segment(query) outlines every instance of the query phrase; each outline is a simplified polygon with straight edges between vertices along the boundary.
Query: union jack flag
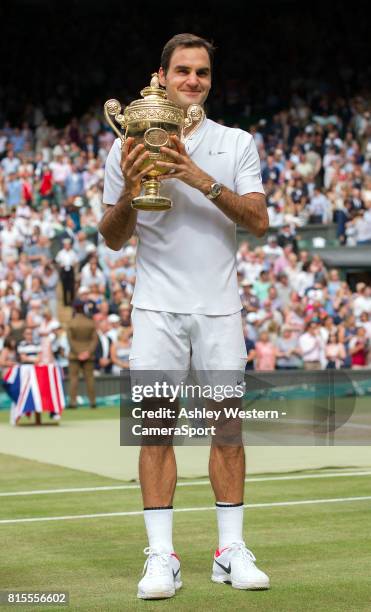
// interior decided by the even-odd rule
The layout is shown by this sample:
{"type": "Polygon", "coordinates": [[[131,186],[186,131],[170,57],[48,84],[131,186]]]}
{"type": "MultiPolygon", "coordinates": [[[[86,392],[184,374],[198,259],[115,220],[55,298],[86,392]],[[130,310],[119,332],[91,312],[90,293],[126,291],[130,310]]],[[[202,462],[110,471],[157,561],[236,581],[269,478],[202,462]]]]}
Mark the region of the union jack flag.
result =
{"type": "Polygon", "coordinates": [[[65,400],[62,382],[62,373],[60,367],[53,365],[33,365],[25,364],[23,365],[15,365],[9,368],[5,373],[3,380],[3,385],[6,391],[15,404],[13,411],[12,418],[13,422],[17,422],[22,415],[37,412],[50,412],[61,415],[65,405],[65,400]]]}

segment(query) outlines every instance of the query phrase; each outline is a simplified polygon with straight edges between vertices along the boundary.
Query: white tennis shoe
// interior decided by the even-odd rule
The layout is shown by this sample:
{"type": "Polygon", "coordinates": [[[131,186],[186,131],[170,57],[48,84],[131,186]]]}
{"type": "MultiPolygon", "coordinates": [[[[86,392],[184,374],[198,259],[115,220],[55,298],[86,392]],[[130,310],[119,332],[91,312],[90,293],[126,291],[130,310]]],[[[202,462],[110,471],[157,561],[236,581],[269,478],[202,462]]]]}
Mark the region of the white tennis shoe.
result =
{"type": "Polygon", "coordinates": [[[221,550],[217,549],[214,558],[212,577],[212,582],[232,584],[232,588],[250,590],[269,589],[269,579],[267,575],[255,566],[255,557],[251,551],[247,548],[244,542],[236,542],[221,550]]]}
{"type": "Polygon", "coordinates": [[[143,599],[161,599],[173,597],[178,589],[182,587],[180,568],[180,561],[175,553],[165,553],[149,548],[144,548],[144,554],[148,555],[143,571],[143,576],[138,585],[138,590],[137,597],[143,599]]]}

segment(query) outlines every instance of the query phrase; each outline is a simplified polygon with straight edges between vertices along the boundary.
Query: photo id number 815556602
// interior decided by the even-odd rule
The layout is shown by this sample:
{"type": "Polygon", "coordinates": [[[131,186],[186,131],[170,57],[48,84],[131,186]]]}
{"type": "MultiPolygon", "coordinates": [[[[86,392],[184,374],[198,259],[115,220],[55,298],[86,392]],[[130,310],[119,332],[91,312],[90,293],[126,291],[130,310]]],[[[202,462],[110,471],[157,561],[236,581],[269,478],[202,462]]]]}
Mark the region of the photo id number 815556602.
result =
{"type": "Polygon", "coordinates": [[[20,605],[24,604],[51,605],[69,605],[69,593],[66,591],[0,591],[0,605],[20,605]]]}

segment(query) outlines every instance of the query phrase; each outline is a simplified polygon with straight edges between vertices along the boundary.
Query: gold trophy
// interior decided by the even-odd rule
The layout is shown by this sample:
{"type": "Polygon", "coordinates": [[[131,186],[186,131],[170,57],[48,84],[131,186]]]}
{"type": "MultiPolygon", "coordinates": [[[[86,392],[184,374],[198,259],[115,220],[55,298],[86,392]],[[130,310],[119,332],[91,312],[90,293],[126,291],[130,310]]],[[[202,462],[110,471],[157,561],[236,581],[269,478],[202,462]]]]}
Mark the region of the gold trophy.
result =
{"type": "MultiPolygon", "coordinates": [[[[144,144],[149,156],[143,163],[142,169],[157,161],[173,162],[173,159],[160,151],[160,147],[174,148],[169,136],[176,135],[182,140],[184,130],[187,130],[187,138],[195,131],[204,117],[203,108],[197,104],[193,104],[188,107],[186,116],[180,106],[167,99],[166,91],[159,86],[158,74],[154,72],[149,86],[144,88],[140,93],[143,99],[136,100],[126,107],[123,115],[121,104],[115,99],[108,100],[103,107],[106,120],[121,140],[122,148],[127,137],[134,137],[134,147],[138,144],[144,144]],[[121,126],[121,130],[115,125],[114,121],[121,126]]],[[[168,168],[154,167],[145,177],[143,181],[144,194],[134,198],[131,204],[134,209],[145,211],[164,211],[172,208],[172,200],[160,195],[160,182],[157,176],[168,173],[168,168]]]]}

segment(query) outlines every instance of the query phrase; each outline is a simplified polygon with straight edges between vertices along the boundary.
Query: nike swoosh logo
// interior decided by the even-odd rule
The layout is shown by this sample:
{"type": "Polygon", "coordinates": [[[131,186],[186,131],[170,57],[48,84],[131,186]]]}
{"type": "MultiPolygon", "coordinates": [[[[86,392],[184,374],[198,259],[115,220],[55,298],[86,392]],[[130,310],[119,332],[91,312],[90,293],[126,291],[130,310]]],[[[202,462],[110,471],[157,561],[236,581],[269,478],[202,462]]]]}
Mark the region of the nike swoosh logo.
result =
{"type": "Polygon", "coordinates": [[[176,572],[173,571],[175,570],[172,570],[173,574],[173,576],[174,580],[179,573],[180,569],[180,566],[176,572]]]}
{"type": "Polygon", "coordinates": [[[230,562],[228,567],[227,567],[222,564],[216,560],[215,559],[215,563],[221,567],[227,574],[230,574],[231,572],[231,564],[230,562]]]}
{"type": "Polygon", "coordinates": [[[214,152],[210,150],[209,153],[209,155],[213,155],[226,154],[227,152],[222,151],[218,151],[214,152]]]}

